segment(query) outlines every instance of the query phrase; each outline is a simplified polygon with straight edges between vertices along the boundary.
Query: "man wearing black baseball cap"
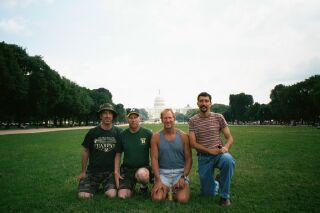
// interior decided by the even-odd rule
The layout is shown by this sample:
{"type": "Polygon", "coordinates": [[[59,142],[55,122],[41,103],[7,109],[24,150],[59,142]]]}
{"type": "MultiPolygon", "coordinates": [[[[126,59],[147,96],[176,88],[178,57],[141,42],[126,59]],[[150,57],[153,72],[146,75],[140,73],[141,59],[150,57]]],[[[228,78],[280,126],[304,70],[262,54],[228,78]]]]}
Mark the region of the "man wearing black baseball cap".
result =
{"type": "Polygon", "coordinates": [[[151,172],[150,165],[150,141],[153,133],[149,130],[140,126],[140,114],[138,108],[131,108],[127,110],[127,119],[129,124],[129,128],[125,129],[121,134],[119,143],[117,143],[116,150],[115,164],[114,169],[115,181],[118,188],[118,197],[123,198],[127,198],[133,196],[133,191],[137,182],[141,184],[140,190],[143,194],[148,192],[147,185],[150,181],[151,172]],[[124,154],[123,162],[120,169],[121,154],[124,154]]]}
{"type": "Polygon", "coordinates": [[[83,148],[82,155],[82,170],[79,179],[78,198],[91,198],[97,191],[102,184],[104,192],[107,197],[115,197],[117,193],[115,182],[113,174],[114,166],[115,148],[116,144],[119,140],[122,129],[119,128],[113,125],[113,119],[118,115],[114,108],[109,102],[101,105],[97,113],[101,121],[99,125],[94,128],[90,129],[86,135],[82,144],[83,148]],[[89,164],[87,165],[88,160],[89,160],[89,164]]]}

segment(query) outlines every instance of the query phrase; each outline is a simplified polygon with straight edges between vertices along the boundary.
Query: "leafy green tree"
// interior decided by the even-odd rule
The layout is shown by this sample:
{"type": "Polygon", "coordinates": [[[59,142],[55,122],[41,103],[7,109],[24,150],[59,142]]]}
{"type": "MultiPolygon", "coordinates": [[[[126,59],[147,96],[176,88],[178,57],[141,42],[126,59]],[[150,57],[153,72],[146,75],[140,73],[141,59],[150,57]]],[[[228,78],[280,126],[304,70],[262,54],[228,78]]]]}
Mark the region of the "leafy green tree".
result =
{"type": "Polygon", "coordinates": [[[188,122],[190,118],[198,113],[200,111],[197,109],[189,109],[186,114],[185,117],[188,122]]]}
{"type": "Polygon", "coordinates": [[[44,121],[46,122],[48,118],[48,82],[46,78],[47,74],[50,70],[49,66],[44,62],[40,56],[29,57],[30,67],[30,73],[28,77],[29,79],[29,112],[30,114],[34,119],[37,123],[41,123],[44,121]]]}
{"type": "Polygon", "coordinates": [[[0,119],[9,122],[23,122],[27,113],[25,106],[27,100],[28,90],[28,83],[25,75],[23,71],[20,67],[18,61],[20,55],[26,55],[25,50],[15,45],[8,45],[1,41],[0,46],[0,93],[1,91],[0,100],[0,119]]]}
{"type": "Polygon", "coordinates": [[[91,109],[90,118],[93,120],[98,121],[99,119],[97,115],[97,112],[101,104],[108,103],[113,103],[112,100],[112,95],[109,90],[108,90],[104,88],[97,88],[99,89],[94,89],[90,91],[90,95],[93,101],[93,104],[91,109]]]}
{"type": "Polygon", "coordinates": [[[270,121],[272,117],[271,110],[270,106],[267,104],[261,104],[257,114],[257,116],[260,122],[260,124],[263,124],[265,120],[266,121],[270,121]]]}
{"type": "Polygon", "coordinates": [[[186,122],[187,120],[186,116],[182,113],[177,112],[175,113],[176,119],[176,121],[181,122],[186,122]]]}
{"type": "Polygon", "coordinates": [[[139,108],[141,120],[144,121],[148,120],[149,118],[148,112],[143,108],[141,108],[140,110],[139,108]]]}
{"type": "Polygon", "coordinates": [[[271,109],[272,113],[274,119],[278,121],[283,121],[288,120],[285,115],[286,115],[286,113],[284,107],[287,103],[288,101],[285,100],[285,94],[286,86],[279,84],[280,85],[276,85],[274,89],[272,89],[270,96],[271,101],[270,104],[271,109]]]}
{"type": "Polygon", "coordinates": [[[230,122],[234,122],[233,121],[231,113],[230,108],[225,112],[224,111],[223,115],[226,120],[226,121],[230,122]]]}
{"type": "Polygon", "coordinates": [[[83,122],[87,125],[88,125],[91,111],[93,103],[93,101],[90,95],[90,94],[89,90],[83,87],[76,87],[77,93],[76,98],[77,108],[77,112],[76,116],[79,126],[83,122]]]}
{"type": "MultiPolygon", "coordinates": [[[[51,69],[40,56],[29,56],[24,49],[16,45],[12,45],[0,42],[0,99],[1,103],[0,108],[0,121],[8,123],[11,122],[17,122],[21,123],[26,121],[41,124],[44,122],[53,121],[55,125],[62,125],[69,121],[73,125],[75,121],[80,124],[84,122],[88,124],[91,121],[97,121],[97,111],[102,103],[110,103],[114,105],[112,101],[112,94],[106,88],[101,88],[92,90],[82,87],[71,81],[61,76],[57,72],[51,69]]],[[[117,104],[116,107],[120,114],[118,121],[124,121],[124,109],[122,104],[117,104]]]]}
{"type": "Polygon", "coordinates": [[[319,120],[320,112],[319,105],[320,75],[315,75],[303,81],[290,86],[278,85],[272,90],[270,96],[271,100],[270,105],[271,111],[274,119],[279,121],[283,121],[287,123],[291,121],[297,122],[308,123],[314,123],[319,120]]]}
{"type": "Polygon", "coordinates": [[[115,110],[117,111],[118,115],[116,119],[116,122],[120,122],[121,123],[125,122],[126,118],[126,111],[123,104],[118,104],[116,105],[115,106],[115,110]]]}
{"type": "Polygon", "coordinates": [[[249,120],[252,121],[257,121],[259,120],[259,116],[258,113],[260,109],[261,105],[257,102],[256,102],[249,108],[248,112],[249,120]]]}
{"type": "Polygon", "coordinates": [[[73,121],[75,116],[77,113],[77,108],[76,103],[77,105],[76,97],[77,93],[76,89],[77,85],[69,80],[63,77],[62,79],[63,81],[62,87],[64,92],[62,101],[59,105],[60,109],[59,112],[61,113],[60,116],[60,125],[67,124],[67,122],[71,122],[73,121]]]}
{"type": "Polygon", "coordinates": [[[222,114],[229,110],[229,106],[228,105],[220,104],[215,103],[215,105],[214,103],[211,107],[211,112],[219,113],[222,114]]]}
{"type": "Polygon", "coordinates": [[[91,90],[91,94],[92,98],[94,101],[94,107],[96,107],[95,110],[98,110],[100,105],[106,103],[112,103],[112,95],[109,90],[108,90],[104,88],[97,88],[99,89],[95,89],[91,90]]]}
{"type": "MultiPolygon", "coordinates": [[[[295,115],[297,116],[292,116],[294,120],[302,122],[312,123],[316,122],[316,121],[320,114],[319,111],[319,107],[317,107],[317,102],[315,98],[317,91],[319,94],[319,88],[318,90],[316,86],[320,84],[320,75],[316,75],[309,78],[302,82],[298,82],[298,83],[291,86],[289,87],[290,91],[292,91],[290,95],[295,98],[294,106],[295,110],[295,115]]],[[[318,102],[319,104],[319,99],[318,102]]]]}
{"type": "Polygon", "coordinates": [[[314,105],[315,109],[314,113],[315,113],[314,119],[314,123],[316,123],[317,122],[319,126],[320,120],[320,75],[317,75],[310,78],[311,81],[316,81],[313,84],[313,91],[311,93],[313,105],[314,105]]]}
{"type": "Polygon", "coordinates": [[[62,102],[63,97],[63,93],[62,89],[61,82],[62,81],[60,76],[56,71],[52,70],[46,72],[46,78],[48,89],[47,87],[48,105],[48,115],[49,119],[54,121],[54,125],[56,126],[58,117],[57,118],[58,111],[58,107],[57,109],[58,104],[62,102]]]}
{"type": "Polygon", "coordinates": [[[245,93],[241,93],[239,94],[235,94],[237,95],[231,94],[229,97],[229,103],[231,111],[232,116],[234,120],[237,120],[237,122],[242,121],[242,122],[250,120],[249,119],[249,115],[248,115],[250,107],[252,106],[253,102],[253,97],[250,95],[246,95],[245,93]]]}

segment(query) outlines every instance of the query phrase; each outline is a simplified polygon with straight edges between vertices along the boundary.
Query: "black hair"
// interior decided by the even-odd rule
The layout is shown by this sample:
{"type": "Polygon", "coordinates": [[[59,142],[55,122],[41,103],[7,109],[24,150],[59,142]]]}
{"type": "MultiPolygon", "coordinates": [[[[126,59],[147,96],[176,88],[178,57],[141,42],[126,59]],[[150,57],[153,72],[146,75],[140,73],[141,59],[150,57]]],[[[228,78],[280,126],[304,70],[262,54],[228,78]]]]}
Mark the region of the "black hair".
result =
{"type": "Polygon", "coordinates": [[[209,97],[211,103],[212,96],[211,98],[211,95],[209,93],[205,92],[201,92],[198,96],[197,99],[198,101],[200,96],[206,97],[209,97]]]}

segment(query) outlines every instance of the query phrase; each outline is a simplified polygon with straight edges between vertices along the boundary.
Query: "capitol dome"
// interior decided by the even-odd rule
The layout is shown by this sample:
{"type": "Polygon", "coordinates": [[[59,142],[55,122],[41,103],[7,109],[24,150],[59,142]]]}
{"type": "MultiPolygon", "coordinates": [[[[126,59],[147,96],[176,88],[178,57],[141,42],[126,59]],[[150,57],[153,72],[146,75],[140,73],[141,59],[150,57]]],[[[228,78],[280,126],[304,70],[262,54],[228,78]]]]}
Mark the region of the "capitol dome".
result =
{"type": "Polygon", "coordinates": [[[163,98],[159,96],[157,96],[154,101],[154,108],[161,108],[161,109],[165,107],[165,102],[163,98]]]}

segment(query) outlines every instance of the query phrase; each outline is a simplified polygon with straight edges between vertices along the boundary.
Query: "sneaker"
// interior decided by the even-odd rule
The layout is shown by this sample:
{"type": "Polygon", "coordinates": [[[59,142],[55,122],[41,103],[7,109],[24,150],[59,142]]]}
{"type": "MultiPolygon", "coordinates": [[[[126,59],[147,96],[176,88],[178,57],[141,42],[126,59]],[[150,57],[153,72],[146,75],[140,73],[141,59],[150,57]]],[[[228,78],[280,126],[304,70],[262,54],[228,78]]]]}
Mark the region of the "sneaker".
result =
{"type": "Polygon", "coordinates": [[[215,178],[215,195],[218,195],[219,193],[221,183],[220,180],[220,174],[217,174],[215,178]]]}
{"type": "Polygon", "coordinates": [[[217,174],[215,178],[215,180],[219,182],[219,184],[221,179],[220,174],[217,174]]]}
{"type": "Polygon", "coordinates": [[[219,202],[221,206],[230,206],[231,204],[231,203],[230,199],[222,198],[221,196],[220,201],[221,202],[219,202]]]}

